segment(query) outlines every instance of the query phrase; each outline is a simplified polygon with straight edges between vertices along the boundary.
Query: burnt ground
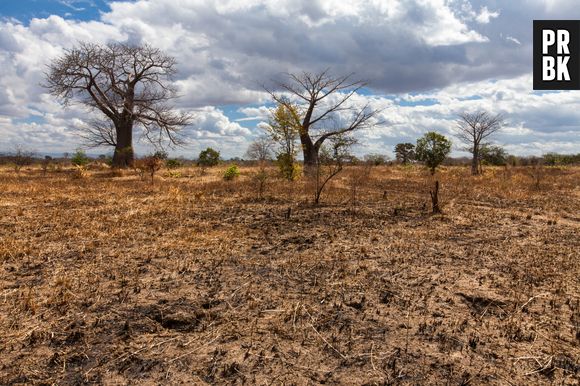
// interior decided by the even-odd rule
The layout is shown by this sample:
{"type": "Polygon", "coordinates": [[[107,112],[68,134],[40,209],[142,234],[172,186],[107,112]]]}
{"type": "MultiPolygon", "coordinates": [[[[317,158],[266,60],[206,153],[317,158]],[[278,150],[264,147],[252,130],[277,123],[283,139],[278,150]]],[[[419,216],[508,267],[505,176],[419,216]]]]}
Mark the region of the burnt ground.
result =
{"type": "Polygon", "coordinates": [[[227,183],[212,175],[200,179],[185,171],[179,178],[159,177],[154,186],[131,175],[96,173],[77,180],[65,172],[44,176],[32,169],[19,176],[5,169],[0,176],[0,384],[381,384],[518,385],[531,384],[578,385],[580,377],[580,173],[579,169],[547,170],[538,188],[524,171],[490,171],[483,177],[467,177],[467,169],[451,168],[441,173],[443,215],[430,215],[425,175],[420,169],[378,168],[359,188],[357,203],[353,205],[347,172],[324,194],[322,205],[312,206],[308,183],[273,181],[264,200],[257,200],[250,170],[238,181],[227,183]]]}

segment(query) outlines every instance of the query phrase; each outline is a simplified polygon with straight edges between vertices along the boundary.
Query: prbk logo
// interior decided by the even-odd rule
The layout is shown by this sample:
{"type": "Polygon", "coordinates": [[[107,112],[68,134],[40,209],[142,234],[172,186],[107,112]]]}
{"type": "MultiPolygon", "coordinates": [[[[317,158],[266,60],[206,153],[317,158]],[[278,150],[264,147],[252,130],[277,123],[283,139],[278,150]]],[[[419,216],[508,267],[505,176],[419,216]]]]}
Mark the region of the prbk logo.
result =
{"type": "Polygon", "coordinates": [[[534,90],[580,90],[580,20],[534,20],[533,25],[533,86],[534,90]]]}

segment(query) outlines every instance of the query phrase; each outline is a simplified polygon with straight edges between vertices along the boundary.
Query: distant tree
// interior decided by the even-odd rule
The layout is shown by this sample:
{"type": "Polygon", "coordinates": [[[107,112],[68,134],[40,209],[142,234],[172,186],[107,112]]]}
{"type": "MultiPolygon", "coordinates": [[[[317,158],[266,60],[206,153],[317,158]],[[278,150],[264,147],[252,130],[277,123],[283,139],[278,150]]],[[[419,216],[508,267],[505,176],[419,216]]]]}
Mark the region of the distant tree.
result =
{"type": "Polygon", "coordinates": [[[484,163],[490,165],[498,166],[502,166],[507,164],[508,157],[508,153],[500,146],[496,145],[488,145],[486,144],[481,147],[479,154],[480,158],[480,163],[484,163]]]}
{"type": "Polygon", "coordinates": [[[10,157],[12,163],[16,172],[19,173],[22,167],[31,165],[33,161],[35,156],[35,152],[29,149],[28,149],[21,145],[16,145],[10,157]]]}
{"type": "Polygon", "coordinates": [[[53,158],[51,156],[47,155],[46,154],[44,158],[41,162],[41,169],[43,173],[43,175],[46,175],[48,170],[52,165],[53,158]]]}
{"type": "Polygon", "coordinates": [[[395,153],[397,161],[403,164],[407,164],[415,159],[415,146],[411,143],[400,143],[395,146],[395,153]]]}
{"type": "Polygon", "coordinates": [[[266,184],[270,176],[266,168],[266,162],[272,159],[272,149],[274,144],[271,138],[266,136],[261,136],[250,144],[246,152],[246,157],[252,160],[258,161],[259,166],[258,170],[251,175],[252,180],[257,184],[258,195],[258,199],[262,200],[266,184]]]}
{"type": "Polygon", "coordinates": [[[366,163],[374,166],[378,166],[387,164],[389,157],[385,155],[379,154],[367,154],[369,155],[365,155],[364,159],[366,163]]]}
{"type": "Polygon", "coordinates": [[[246,152],[246,156],[248,159],[263,162],[270,160],[272,155],[272,151],[273,143],[271,139],[267,137],[262,136],[253,141],[248,147],[246,152]]]}
{"type": "Polygon", "coordinates": [[[457,132],[456,136],[467,145],[467,150],[472,153],[472,158],[471,171],[472,175],[476,175],[480,173],[479,164],[481,159],[480,152],[485,143],[485,140],[502,128],[504,120],[501,114],[491,115],[485,111],[479,111],[472,113],[461,113],[457,122],[457,132]]]}
{"type": "Polygon", "coordinates": [[[204,150],[200,152],[197,163],[202,169],[202,172],[205,173],[206,168],[210,167],[215,166],[219,163],[220,159],[220,153],[212,148],[209,147],[204,150]]]}
{"type": "Polygon", "coordinates": [[[168,151],[162,150],[156,150],[152,156],[160,160],[167,160],[169,156],[167,152],[168,151]]]}
{"type": "Polygon", "coordinates": [[[179,130],[190,123],[191,115],[174,110],[168,103],[176,94],[175,88],[171,86],[170,81],[175,72],[175,59],[148,45],[135,46],[123,43],[110,43],[105,46],[86,42],[68,50],[49,65],[45,85],[53,95],[64,100],[65,104],[73,100],[77,100],[86,106],[103,114],[103,120],[95,122],[87,128],[85,138],[88,144],[96,146],[113,146],[115,150],[113,158],[113,167],[126,167],[131,165],[134,159],[133,144],[133,130],[135,126],[141,127],[144,138],[155,144],[166,138],[173,144],[180,143],[176,135],[179,130]]]}
{"type": "Polygon", "coordinates": [[[435,132],[429,132],[417,140],[416,150],[416,159],[424,163],[430,170],[432,175],[435,174],[436,168],[443,162],[450,152],[452,144],[445,136],[435,132]]]}
{"type": "Polygon", "coordinates": [[[73,154],[73,155],[71,159],[71,163],[76,166],[83,167],[81,166],[86,166],[90,161],[86,154],[83,150],[79,149],[73,154]]]}
{"type": "Polygon", "coordinates": [[[351,75],[341,76],[331,76],[327,70],[318,73],[287,74],[287,81],[277,82],[277,87],[284,93],[278,93],[271,89],[266,89],[275,101],[290,108],[295,107],[285,95],[289,94],[300,102],[296,110],[300,112],[299,138],[301,142],[305,167],[313,170],[317,165],[320,148],[327,139],[368,127],[372,125],[372,120],[380,111],[371,108],[368,104],[362,107],[357,107],[348,102],[356,93],[366,86],[366,82],[351,80],[351,75]],[[344,123],[340,124],[336,117],[337,112],[343,117],[344,123]]]}
{"type": "Polygon", "coordinates": [[[165,163],[165,166],[169,169],[176,169],[183,166],[183,164],[182,160],[174,158],[169,159],[165,158],[162,158],[158,156],[156,156],[156,158],[163,161],[164,159],[165,163]]]}

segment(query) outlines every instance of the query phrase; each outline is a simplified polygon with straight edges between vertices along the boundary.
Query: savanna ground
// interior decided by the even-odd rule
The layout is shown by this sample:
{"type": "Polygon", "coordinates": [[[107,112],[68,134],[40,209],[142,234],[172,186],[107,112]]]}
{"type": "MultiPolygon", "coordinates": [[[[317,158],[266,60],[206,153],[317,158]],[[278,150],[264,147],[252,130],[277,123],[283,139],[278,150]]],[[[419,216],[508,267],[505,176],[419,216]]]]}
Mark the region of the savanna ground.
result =
{"type": "Polygon", "coordinates": [[[529,168],[487,169],[484,176],[471,177],[467,168],[451,167],[440,170],[442,215],[430,215],[429,178],[421,167],[379,166],[366,179],[363,168],[347,168],[323,194],[321,206],[312,205],[312,188],[306,179],[292,183],[270,178],[263,201],[257,199],[256,183],[250,178],[255,169],[243,167],[240,179],[228,182],[219,178],[225,167],[216,167],[201,178],[196,168],[160,172],[153,185],[131,172],[93,171],[78,179],[72,171],[51,172],[46,175],[34,168],[17,173],[8,168],[0,170],[0,384],[320,384],[579,385],[580,373],[580,167],[548,168],[541,172],[538,187],[529,168]],[[352,201],[352,185],[357,187],[357,201],[352,201]]]}

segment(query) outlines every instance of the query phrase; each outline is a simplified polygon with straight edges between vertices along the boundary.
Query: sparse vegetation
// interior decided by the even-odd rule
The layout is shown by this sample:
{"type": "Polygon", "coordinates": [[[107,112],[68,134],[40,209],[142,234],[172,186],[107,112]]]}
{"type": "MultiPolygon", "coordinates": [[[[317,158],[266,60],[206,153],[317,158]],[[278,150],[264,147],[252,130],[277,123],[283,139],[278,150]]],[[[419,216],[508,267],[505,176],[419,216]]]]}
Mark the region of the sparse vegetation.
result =
{"type": "Polygon", "coordinates": [[[352,157],[350,151],[352,146],[356,143],[355,139],[349,136],[343,134],[332,137],[329,141],[331,145],[325,145],[321,148],[316,167],[315,182],[315,188],[314,203],[319,204],[322,193],[329,182],[343,170],[345,163],[349,161],[352,157]]]}
{"type": "Polygon", "coordinates": [[[85,167],[90,161],[90,160],[84,151],[80,149],[77,149],[73,155],[72,154],[71,161],[72,165],[80,167],[85,167]]]}
{"type": "Polygon", "coordinates": [[[225,171],[223,175],[224,180],[229,181],[239,177],[240,173],[238,166],[234,164],[234,165],[229,166],[225,171]]]}
{"type": "MultiPolygon", "coordinates": [[[[511,179],[503,178],[503,168],[491,166],[483,176],[473,180],[467,167],[449,166],[438,171],[444,216],[425,215],[424,170],[418,166],[372,166],[364,184],[358,185],[356,212],[344,205],[352,200],[351,176],[365,174],[368,166],[345,163],[341,172],[324,189],[324,205],[312,206],[312,181],[275,179],[268,187],[268,200],[255,201],[255,184],[251,179],[259,166],[239,166],[243,173],[234,181],[223,181],[223,168],[210,169],[204,178],[170,178],[153,185],[126,171],[87,170],[82,181],[69,179],[72,167],[44,176],[36,164],[18,175],[8,165],[0,168],[0,258],[2,293],[0,304],[0,383],[59,384],[82,383],[167,383],[168,376],[187,384],[232,382],[262,384],[277,376],[281,383],[369,384],[414,382],[430,384],[492,383],[573,385],[580,373],[577,360],[580,331],[578,235],[580,204],[577,189],[580,182],[579,167],[544,167],[540,191],[532,186],[528,167],[510,167],[511,179]]],[[[195,168],[184,166],[178,170],[185,175],[195,174],[195,168]]],[[[275,176],[275,165],[265,169],[275,176]]]]}
{"type": "Polygon", "coordinates": [[[139,172],[140,176],[143,178],[145,174],[149,175],[153,184],[154,178],[156,172],[160,170],[163,164],[163,158],[160,158],[164,155],[156,153],[152,155],[150,155],[134,161],[134,165],[135,169],[139,172]]]}
{"type": "Polygon", "coordinates": [[[13,165],[15,171],[16,171],[18,174],[23,167],[31,165],[34,159],[34,155],[35,155],[34,151],[27,149],[21,145],[16,145],[9,159],[13,165]]]}

